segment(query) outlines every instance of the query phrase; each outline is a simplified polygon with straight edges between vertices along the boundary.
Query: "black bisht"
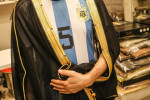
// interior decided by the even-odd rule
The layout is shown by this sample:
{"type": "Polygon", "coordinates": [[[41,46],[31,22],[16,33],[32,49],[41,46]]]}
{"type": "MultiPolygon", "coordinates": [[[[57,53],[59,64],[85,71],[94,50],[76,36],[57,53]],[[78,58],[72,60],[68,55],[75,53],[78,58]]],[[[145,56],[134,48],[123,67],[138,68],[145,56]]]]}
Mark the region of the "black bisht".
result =
{"type": "MultiPolygon", "coordinates": [[[[75,94],[65,95],[61,95],[56,91],[54,91],[50,85],[49,85],[52,78],[58,78],[58,69],[59,69],[61,65],[48,41],[48,40],[40,23],[32,3],[31,0],[21,0],[17,3],[16,7],[15,16],[15,21],[16,33],[15,35],[14,25],[14,21],[12,24],[11,42],[12,56],[12,67],[13,81],[15,96],[16,100],[25,100],[23,99],[32,100],[88,100],[88,98],[85,92],[81,91],[75,94]],[[19,46],[20,51],[17,51],[19,46]],[[20,59],[20,57],[22,59],[22,63],[20,59]],[[18,42],[18,47],[17,48],[17,44],[18,42]]],[[[112,60],[113,66],[119,54],[119,44],[109,15],[102,0],[95,0],[96,3],[100,14],[101,14],[101,17],[103,26],[106,36],[107,42],[112,60]]],[[[101,82],[95,82],[90,88],[97,91],[97,92],[96,96],[97,100],[101,100],[106,99],[112,96],[117,95],[116,88],[117,83],[114,69],[113,67],[111,77],[107,81],[101,82]]],[[[72,66],[72,68],[70,69],[83,73],[89,70],[93,67],[95,62],[90,62],[92,63],[87,63],[79,65],[72,66]]],[[[104,75],[108,75],[108,70],[107,70],[104,75]]]]}

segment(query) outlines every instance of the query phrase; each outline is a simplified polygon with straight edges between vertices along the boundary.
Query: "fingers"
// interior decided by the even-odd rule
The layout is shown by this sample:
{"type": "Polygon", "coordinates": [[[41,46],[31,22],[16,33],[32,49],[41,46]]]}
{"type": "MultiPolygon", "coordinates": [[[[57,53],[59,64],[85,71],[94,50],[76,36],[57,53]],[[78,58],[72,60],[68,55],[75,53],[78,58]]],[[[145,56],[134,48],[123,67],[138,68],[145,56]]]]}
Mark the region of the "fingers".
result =
{"type": "Polygon", "coordinates": [[[51,82],[52,83],[59,85],[65,86],[65,84],[66,82],[62,80],[60,80],[52,79],[51,82]]]}
{"type": "Polygon", "coordinates": [[[60,92],[58,93],[65,94],[72,94],[69,92],[60,92]]]}
{"type": "Polygon", "coordinates": [[[54,87],[53,89],[58,91],[61,92],[70,92],[68,90],[64,89],[62,89],[54,87]]]}
{"type": "Polygon", "coordinates": [[[72,75],[73,77],[74,71],[64,70],[63,70],[59,70],[58,72],[62,75],[71,77],[72,75]]]}
{"type": "Polygon", "coordinates": [[[64,88],[65,89],[62,89],[54,87],[53,89],[57,91],[59,91],[59,93],[68,94],[69,94],[75,93],[79,90],[73,89],[68,90],[64,88]]]}
{"type": "Polygon", "coordinates": [[[76,88],[72,88],[73,86],[70,87],[68,84],[63,81],[59,80],[55,80],[53,79],[51,83],[49,84],[55,87],[52,88],[57,91],[59,91],[59,93],[68,94],[75,93],[79,90],[76,88]],[[63,84],[63,85],[62,86],[62,84],[63,84]]]}
{"type": "Polygon", "coordinates": [[[58,88],[63,89],[64,87],[64,86],[52,83],[49,84],[51,85],[58,88]]]}
{"type": "Polygon", "coordinates": [[[64,81],[65,80],[53,79],[52,78],[50,85],[54,86],[53,89],[59,91],[60,93],[67,94],[75,93],[83,89],[84,88],[81,83],[84,83],[82,81],[86,80],[83,78],[83,75],[74,71],[63,70],[59,70],[59,73],[64,76],[68,76],[69,78],[68,79],[64,81]],[[79,83],[80,81],[80,85],[79,83]]]}

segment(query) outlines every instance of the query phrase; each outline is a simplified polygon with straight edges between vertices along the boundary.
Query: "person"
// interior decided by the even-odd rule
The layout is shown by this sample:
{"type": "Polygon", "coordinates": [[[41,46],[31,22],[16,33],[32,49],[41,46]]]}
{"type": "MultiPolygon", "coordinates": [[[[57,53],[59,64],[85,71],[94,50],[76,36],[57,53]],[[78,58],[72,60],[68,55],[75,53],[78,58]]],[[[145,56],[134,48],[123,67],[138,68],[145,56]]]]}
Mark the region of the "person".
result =
{"type": "Polygon", "coordinates": [[[96,100],[113,99],[117,96],[116,87],[117,83],[116,79],[116,75],[113,67],[116,60],[119,54],[119,43],[117,38],[109,15],[104,4],[103,0],[19,0],[15,7],[13,12],[12,33],[11,32],[12,71],[14,90],[16,100],[89,100],[96,100]]]}

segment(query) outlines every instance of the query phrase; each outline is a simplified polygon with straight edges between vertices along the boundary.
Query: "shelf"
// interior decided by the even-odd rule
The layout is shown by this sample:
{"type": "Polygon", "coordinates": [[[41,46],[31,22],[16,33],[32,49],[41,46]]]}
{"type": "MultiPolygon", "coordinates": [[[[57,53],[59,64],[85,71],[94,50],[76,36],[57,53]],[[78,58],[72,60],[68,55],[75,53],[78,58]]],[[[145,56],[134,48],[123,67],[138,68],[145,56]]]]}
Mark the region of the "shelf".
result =
{"type": "Polygon", "coordinates": [[[14,1],[4,1],[0,2],[0,6],[1,5],[13,4],[16,3],[17,0],[12,0],[14,1]]]}

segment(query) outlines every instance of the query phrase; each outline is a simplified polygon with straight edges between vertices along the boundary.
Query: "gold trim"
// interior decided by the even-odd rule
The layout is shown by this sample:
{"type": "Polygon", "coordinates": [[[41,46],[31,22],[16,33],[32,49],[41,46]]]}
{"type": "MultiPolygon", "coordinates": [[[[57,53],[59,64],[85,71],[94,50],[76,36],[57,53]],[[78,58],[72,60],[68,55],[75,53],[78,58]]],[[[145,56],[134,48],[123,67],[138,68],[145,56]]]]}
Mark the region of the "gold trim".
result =
{"type": "Polygon", "coordinates": [[[96,96],[95,98],[96,94],[91,90],[93,89],[85,88],[84,89],[84,90],[87,95],[89,99],[90,100],[96,100],[96,96]],[[91,91],[91,92],[90,93],[90,91],[91,91]],[[92,92],[94,93],[91,93],[92,92]]]}
{"type": "Polygon", "coordinates": [[[17,33],[16,33],[15,20],[15,14],[16,6],[18,2],[19,1],[17,1],[14,8],[13,17],[13,23],[15,35],[17,47],[19,57],[21,64],[22,67],[24,71],[23,82],[22,81],[23,92],[24,100],[26,100],[25,91],[24,87],[24,83],[26,75],[26,70],[24,66],[20,52],[19,46],[17,33]]]}
{"type": "Polygon", "coordinates": [[[97,35],[102,49],[102,53],[104,57],[105,58],[109,68],[109,73],[108,77],[104,77],[100,76],[96,81],[104,81],[108,79],[109,79],[110,76],[112,71],[112,61],[111,57],[109,53],[107,42],[105,35],[105,34],[102,24],[100,17],[100,16],[96,7],[96,5],[94,1],[95,0],[86,0],[86,2],[88,6],[89,10],[91,14],[92,19],[94,24],[97,35]]]}
{"type": "Polygon", "coordinates": [[[117,97],[119,95],[113,95],[109,97],[106,98],[108,99],[113,97],[117,97]]]}
{"type": "Polygon", "coordinates": [[[53,48],[56,55],[62,65],[69,64],[71,63],[68,58],[63,49],[60,43],[59,42],[58,38],[57,38],[53,29],[50,23],[50,21],[49,21],[43,6],[41,0],[32,0],[32,2],[34,6],[40,22],[42,26],[42,27],[44,30],[47,37],[49,41],[52,46],[52,48],[53,48]]]}
{"type": "MultiPolygon", "coordinates": [[[[68,67],[64,70],[69,70],[71,66],[71,62],[68,66],[68,64],[63,65],[58,69],[62,69],[65,65],[66,66],[68,67]]],[[[64,76],[63,77],[62,75],[58,73],[58,76],[60,80],[62,76],[63,78],[64,76]]]]}

